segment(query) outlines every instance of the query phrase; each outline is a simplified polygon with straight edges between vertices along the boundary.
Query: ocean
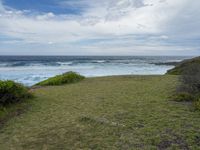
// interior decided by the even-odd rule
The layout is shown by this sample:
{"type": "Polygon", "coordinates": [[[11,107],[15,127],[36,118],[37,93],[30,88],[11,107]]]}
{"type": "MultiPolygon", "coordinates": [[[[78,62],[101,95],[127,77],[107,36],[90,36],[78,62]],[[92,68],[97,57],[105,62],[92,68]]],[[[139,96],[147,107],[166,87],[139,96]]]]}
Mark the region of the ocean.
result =
{"type": "Polygon", "coordinates": [[[88,77],[108,76],[113,75],[160,75],[165,74],[167,70],[172,68],[175,66],[168,64],[161,64],[159,63],[174,62],[178,62],[191,57],[173,56],[0,56],[0,80],[13,80],[28,86],[34,85],[36,83],[46,79],[50,77],[70,71],[74,71],[88,77]]]}

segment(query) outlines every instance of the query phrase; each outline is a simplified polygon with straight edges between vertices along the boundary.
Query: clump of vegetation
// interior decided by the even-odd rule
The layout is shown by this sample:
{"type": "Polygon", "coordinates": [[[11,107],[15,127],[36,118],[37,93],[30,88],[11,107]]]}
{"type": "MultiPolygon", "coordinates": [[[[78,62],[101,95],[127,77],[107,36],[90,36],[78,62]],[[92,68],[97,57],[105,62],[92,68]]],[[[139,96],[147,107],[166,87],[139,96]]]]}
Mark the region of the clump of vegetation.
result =
{"type": "Polygon", "coordinates": [[[58,75],[56,76],[43,81],[36,84],[36,86],[49,86],[60,85],[74,83],[78,82],[84,79],[85,77],[81,75],[74,72],[68,72],[61,75],[58,75]]]}
{"type": "Polygon", "coordinates": [[[200,64],[196,64],[197,63],[193,64],[190,64],[187,69],[183,71],[182,75],[180,76],[180,80],[182,84],[181,85],[179,90],[186,91],[194,95],[199,95],[200,91],[200,64]]]}
{"type": "Polygon", "coordinates": [[[195,97],[188,93],[184,92],[180,93],[182,92],[178,93],[176,93],[173,97],[174,100],[178,102],[179,102],[186,101],[184,102],[194,101],[195,99],[195,97]]]}
{"type": "Polygon", "coordinates": [[[174,98],[177,101],[192,101],[196,104],[194,105],[200,109],[199,98],[200,100],[200,63],[195,63],[197,62],[191,63],[193,61],[189,61],[188,60],[189,64],[185,65],[184,70],[182,70],[179,78],[181,83],[177,89],[177,93],[174,98]]]}
{"type": "Polygon", "coordinates": [[[198,99],[194,102],[194,105],[197,111],[198,109],[200,112],[200,98],[198,99]]]}
{"type": "Polygon", "coordinates": [[[7,80],[9,81],[0,81],[0,106],[4,106],[9,104],[16,103],[23,100],[24,99],[33,97],[33,95],[29,92],[28,88],[27,88],[21,84],[17,83],[13,81],[7,80]]]}
{"type": "Polygon", "coordinates": [[[196,58],[185,60],[177,64],[176,67],[172,68],[174,69],[168,70],[167,74],[174,75],[179,75],[184,74],[185,71],[189,69],[187,68],[189,68],[193,65],[200,65],[200,57],[196,57],[196,58]]]}
{"type": "Polygon", "coordinates": [[[195,108],[200,111],[200,98],[198,98],[194,103],[195,108]]]}

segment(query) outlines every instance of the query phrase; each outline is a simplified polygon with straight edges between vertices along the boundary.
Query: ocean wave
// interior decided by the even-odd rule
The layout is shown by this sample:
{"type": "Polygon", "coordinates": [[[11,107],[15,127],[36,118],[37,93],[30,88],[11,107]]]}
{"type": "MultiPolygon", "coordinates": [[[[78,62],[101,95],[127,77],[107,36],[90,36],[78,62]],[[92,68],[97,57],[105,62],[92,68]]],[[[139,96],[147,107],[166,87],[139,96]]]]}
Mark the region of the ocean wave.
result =
{"type": "Polygon", "coordinates": [[[67,65],[68,63],[51,62],[13,62],[1,63],[0,61],[0,67],[31,67],[38,66],[36,67],[43,66],[60,66],[65,64],[67,65]]]}
{"type": "Polygon", "coordinates": [[[166,62],[170,62],[172,61],[177,62],[181,60],[180,58],[174,59],[175,58],[169,59],[157,59],[153,58],[149,59],[145,57],[140,57],[142,58],[136,57],[137,58],[127,57],[126,59],[124,58],[110,57],[106,59],[103,57],[105,59],[90,59],[92,58],[78,59],[79,58],[72,60],[59,60],[58,57],[55,61],[53,60],[47,61],[49,60],[33,60],[27,61],[29,60],[24,61],[16,60],[18,61],[11,60],[13,61],[1,61],[0,59],[0,68],[5,67],[31,67],[38,66],[36,67],[45,66],[45,67],[52,66],[58,67],[63,66],[68,66],[87,65],[93,65],[91,64],[100,65],[111,65],[128,64],[132,65],[141,64],[150,64],[166,62]]]}
{"type": "Polygon", "coordinates": [[[68,65],[72,65],[74,63],[71,61],[69,62],[56,62],[60,65],[63,66],[68,65]]]}
{"type": "Polygon", "coordinates": [[[36,56],[32,57],[20,56],[16,56],[9,57],[11,56],[1,57],[0,55],[0,80],[5,79],[14,80],[29,86],[53,76],[64,73],[64,72],[73,71],[77,72],[88,77],[115,75],[138,74],[136,75],[143,74],[147,75],[152,74],[163,74],[169,69],[173,66],[159,65],[155,65],[155,63],[166,62],[185,59],[181,57],[141,57],[137,56],[137,57],[105,56],[76,56],[66,56],[68,57],[62,56],[36,56]]]}

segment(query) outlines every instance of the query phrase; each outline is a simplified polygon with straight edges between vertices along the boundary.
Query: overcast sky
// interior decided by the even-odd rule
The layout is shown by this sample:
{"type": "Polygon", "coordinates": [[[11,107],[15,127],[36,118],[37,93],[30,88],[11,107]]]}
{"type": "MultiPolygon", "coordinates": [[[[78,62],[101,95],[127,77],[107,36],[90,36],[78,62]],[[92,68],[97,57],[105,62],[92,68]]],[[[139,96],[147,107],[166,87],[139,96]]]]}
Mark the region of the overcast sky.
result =
{"type": "Polygon", "coordinates": [[[0,0],[0,55],[200,55],[200,0],[0,0]]]}

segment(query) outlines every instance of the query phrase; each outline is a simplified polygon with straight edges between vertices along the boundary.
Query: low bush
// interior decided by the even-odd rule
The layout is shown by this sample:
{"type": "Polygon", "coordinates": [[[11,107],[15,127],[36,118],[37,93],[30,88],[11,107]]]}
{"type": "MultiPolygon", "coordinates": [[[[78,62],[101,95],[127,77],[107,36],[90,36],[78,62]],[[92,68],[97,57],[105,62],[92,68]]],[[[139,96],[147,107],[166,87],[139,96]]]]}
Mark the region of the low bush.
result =
{"type": "Polygon", "coordinates": [[[195,95],[200,93],[200,64],[194,63],[195,64],[190,64],[186,70],[184,70],[180,77],[181,84],[179,88],[180,91],[182,91],[190,93],[195,95]]]}
{"type": "Polygon", "coordinates": [[[194,105],[196,110],[199,110],[200,112],[200,98],[196,101],[195,101],[194,105]]]}
{"type": "Polygon", "coordinates": [[[86,77],[79,75],[81,74],[78,74],[74,72],[68,72],[61,75],[58,75],[56,76],[43,81],[36,84],[36,86],[47,86],[60,85],[74,83],[78,82],[84,79],[86,77]]]}
{"type": "Polygon", "coordinates": [[[33,95],[29,92],[28,88],[27,88],[21,84],[17,83],[13,81],[7,80],[9,81],[0,81],[0,105],[3,106],[13,103],[15,103],[27,98],[33,97],[33,95]]]}
{"type": "Polygon", "coordinates": [[[180,93],[178,93],[173,96],[173,100],[180,102],[185,101],[185,102],[188,101],[194,101],[195,99],[196,98],[192,95],[188,93],[184,92],[180,93]]]}
{"type": "Polygon", "coordinates": [[[199,59],[194,59],[195,61],[188,61],[188,63],[183,63],[182,66],[179,78],[180,84],[177,89],[177,92],[176,95],[172,98],[176,101],[189,101],[193,102],[196,109],[200,110],[200,97],[199,99],[200,93],[200,65],[199,60],[200,62],[200,57],[197,58],[199,59]],[[198,63],[197,61],[198,60],[198,63]]]}
{"type": "Polygon", "coordinates": [[[167,71],[167,74],[174,75],[179,75],[184,74],[184,72],[188,70],[188,67],[189,69],[192,65],[197,64],[195,65],[200,65],[200,57],[196,57],[191,59],[185,60],[177,64],[176,65],[173,69],[167,71]]]}

